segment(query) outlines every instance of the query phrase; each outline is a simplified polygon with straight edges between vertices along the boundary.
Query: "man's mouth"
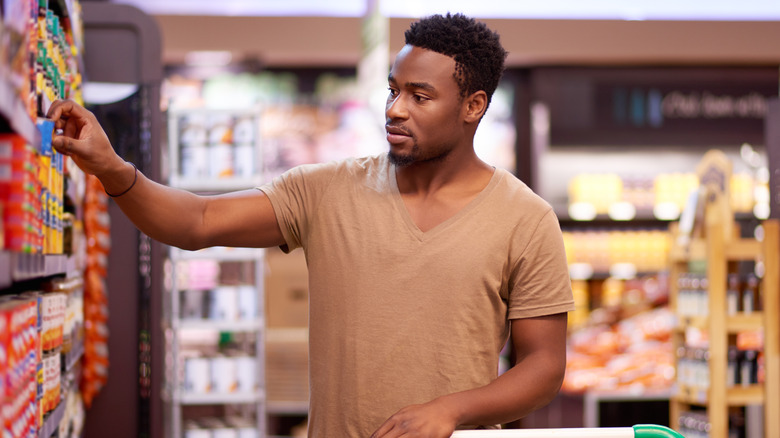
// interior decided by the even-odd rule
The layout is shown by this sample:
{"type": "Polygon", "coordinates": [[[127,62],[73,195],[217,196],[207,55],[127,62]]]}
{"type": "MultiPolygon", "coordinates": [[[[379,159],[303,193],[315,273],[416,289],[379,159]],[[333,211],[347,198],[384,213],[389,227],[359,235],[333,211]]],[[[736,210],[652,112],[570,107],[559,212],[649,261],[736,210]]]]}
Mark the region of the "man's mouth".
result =
{"type": "Polygon", "coordinates": [[[386,125],[386,137],[388,142],[392,144],[400,143],[405,141],[411,137],[411,134],[404,129],[396,126],[386,125]]]}

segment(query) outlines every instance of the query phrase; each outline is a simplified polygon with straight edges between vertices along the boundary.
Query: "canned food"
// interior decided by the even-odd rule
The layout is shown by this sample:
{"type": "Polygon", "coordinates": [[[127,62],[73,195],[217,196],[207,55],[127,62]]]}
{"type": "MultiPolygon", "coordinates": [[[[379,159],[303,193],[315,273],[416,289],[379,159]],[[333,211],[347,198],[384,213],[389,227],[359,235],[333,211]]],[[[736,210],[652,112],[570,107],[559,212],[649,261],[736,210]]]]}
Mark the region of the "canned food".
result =
{"type": "Polygon", "coordinates": [[[231,393],[236,391],[238,386],[237,375],[237,365],[234,358],[225,356],[218,356],[211,359],[211,380],[213,392],[222,393],[231,393]]]}
{"type": "Polygon", "coordinates": [[[237,388],[238,392],[251,393],[256,390],[256,374],[257,370],[256,363],[256,358],[248,356],[236,356],[234,359],[236,364],[237,378],[237,388]]]}
{"type": "Polygon", "coordinates": [[[255,287],[250,285],[238,286],[238,303],[239,319],[246,320],[252,320],[256,319],[258,314],[257,303],[257,291],[255,287]]]}
{"type": "Polygon", "coordinates": [[[193,393],[206,393],[210,392],[211,387],[210,376],[211,378],[210,372],[211,364],[209,358],[199,357],[190,357],[185,360],[184,390],[193,393]]]}
{"type": "Polygon", "coordinates": [[[205,144],[191,144],[189,145],[182,145],[180,152],[181,156],[180,163],[180,174],[185,177],[190,178],[196,178],[207,177],[209,174],[209,151],[205,144]]]}
{"type": "Polygon", "coordinates": [[[220,286],[211,291],[210,309],[209,318],[213,320],[218,320],[222,321],[231,320],[237,320],[239,316],[238,288],[234,286],[220,286]]]}
{"type": "Polygon", "coordinates": [[[213,144],[209,147],[209,176],[213,178],[226,178],[234,176],[234,152],[233,145],[228,143],[219,143],[213,144]]]}

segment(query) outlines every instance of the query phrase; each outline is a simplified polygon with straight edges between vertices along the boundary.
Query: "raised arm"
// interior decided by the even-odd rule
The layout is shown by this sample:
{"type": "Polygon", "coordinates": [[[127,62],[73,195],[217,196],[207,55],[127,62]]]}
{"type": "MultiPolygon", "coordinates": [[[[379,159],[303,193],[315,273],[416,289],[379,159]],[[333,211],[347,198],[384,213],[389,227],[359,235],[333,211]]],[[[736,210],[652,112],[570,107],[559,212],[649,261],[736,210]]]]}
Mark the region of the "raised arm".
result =
{"type": "Polygon", "coordinates": [[[211,246],[267,247],[281,245],[284,241],[270,202],[263,192],[255,189],[214,196],[201,196],[182,190],[171,188],[150,180],[115,153],[105,133],[92,113],[72,101],[56,101],[50,109],[48,115],[63,132],[53,138],[53,146],[60,152],[71,157],[84,172],[94,175],[100,180],[107,192],[117,196],[113,198],[124,213],[141,231],[158,241],[185,249],[198,249],[211,246]]]}

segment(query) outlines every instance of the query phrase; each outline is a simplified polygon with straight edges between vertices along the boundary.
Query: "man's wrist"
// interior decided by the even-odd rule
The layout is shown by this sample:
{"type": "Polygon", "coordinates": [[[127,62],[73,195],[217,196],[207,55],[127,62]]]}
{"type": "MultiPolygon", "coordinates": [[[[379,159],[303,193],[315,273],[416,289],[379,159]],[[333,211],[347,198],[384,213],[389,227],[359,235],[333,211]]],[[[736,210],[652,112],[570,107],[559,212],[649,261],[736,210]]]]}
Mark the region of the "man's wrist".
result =
{"type": "Polygon", "coordinates": [[[459,393],[454,393],[439,397],[433,401],[435,403],[440,404],[443,410],[449,416],[455,427],[465,424],[466,416],[467,414],[460,399],[461,398],[459,393]]]}
{"type": "Polygon", "coordinates": [[[106,194],[111,197],[118,197],[123,195],[130,191],[136,184],[138,177],[138,172],[137,168],[133,163],[126,161],[122,161],[121,166],[114,170],[105,173],[99,178],[104,187],[106,194]]]}

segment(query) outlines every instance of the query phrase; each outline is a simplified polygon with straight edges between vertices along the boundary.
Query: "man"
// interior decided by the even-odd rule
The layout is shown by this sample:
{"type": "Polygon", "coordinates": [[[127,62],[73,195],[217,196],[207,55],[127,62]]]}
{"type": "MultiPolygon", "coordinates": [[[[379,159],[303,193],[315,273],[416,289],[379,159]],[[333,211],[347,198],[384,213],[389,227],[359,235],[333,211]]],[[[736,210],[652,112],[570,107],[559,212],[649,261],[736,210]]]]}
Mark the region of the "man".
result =
{"type": "Polygon", "coordinates": [[[281,246],[286,252],[302,246],[310,273],[310,437],[449,437],[456,428],[493,428],[519,418],[551,401],[561,385],[565,364],[566,312],[574,307],[560,230],[552,209],[511,174],[482,162],[474,153],[473,137],[501,76],[506,55],[496,34],[471,18],[449,15],[428,17],[413,24],[405,34],[406,42],[391,67],[386,108],[388,155],[298,167],[258,189],[205,198],[151,182],[115,154],[92,114],[71,102],[55,102],[49,114],[65,132],[54,140],[55,148],[71,156],[82,169],[97,176],[128,217],[147,235],[168,244],[192,250],[216,245],[260,247],[281,246]],[[501,376],[496,376],[499,353],[510,335],[518,363],[501,376]]]}

